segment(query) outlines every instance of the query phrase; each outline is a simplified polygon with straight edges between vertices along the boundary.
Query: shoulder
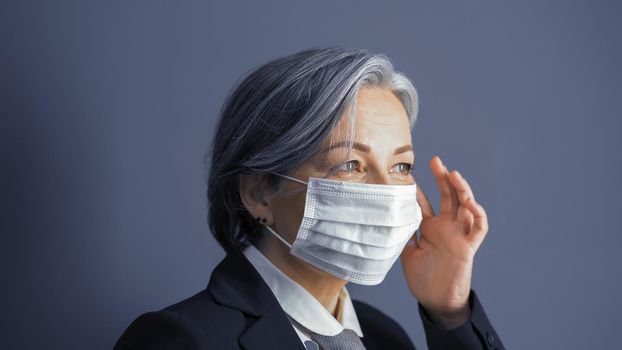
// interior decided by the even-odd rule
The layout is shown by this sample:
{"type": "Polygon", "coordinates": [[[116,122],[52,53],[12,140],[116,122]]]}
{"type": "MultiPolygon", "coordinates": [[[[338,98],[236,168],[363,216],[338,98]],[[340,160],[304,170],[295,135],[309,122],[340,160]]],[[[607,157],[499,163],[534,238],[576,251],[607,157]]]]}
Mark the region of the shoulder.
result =
{"type": "Polygon", "coordinates": [[[415,347],[407,334],[398,322],[378,309],[364,302],[357,300],[352,300],[363,334],[363,338],[367,337],[369,341],[377,344],[381,348],[404,349],[415,349],[415,347]]]}
{"type": "Polygon", "coordinates": [[[113,348],[117,350],[162,349],[208,349],[205,336],[198,326],[189,319],[181,315],[169,311],[161,310],[162,311],[144,313],[134,320],[121,336],[113,348]]]}
{"type": "Polygon", "coordinates": [[[159,349],[205,349],[228,348],[232,339],[236,339],[237,331],[243,327],[245,321],[243,314],[215,303],[209,291],[206,289],[194,295],[169,306],[159,311],[147,312],[136,318],[123,333],[115,345],[114,350],[159,349]]]}

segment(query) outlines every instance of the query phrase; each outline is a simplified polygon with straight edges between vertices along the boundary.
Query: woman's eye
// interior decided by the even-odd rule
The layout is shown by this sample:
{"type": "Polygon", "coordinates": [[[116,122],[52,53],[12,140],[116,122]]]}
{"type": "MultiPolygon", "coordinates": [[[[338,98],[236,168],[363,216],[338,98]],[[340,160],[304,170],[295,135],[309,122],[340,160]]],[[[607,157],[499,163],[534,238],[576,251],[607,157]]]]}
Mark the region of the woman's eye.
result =
{"type": "Polygon", "coordinates": [[[395,166],[397,172],[404,175],[411,173],[413,166],[412,164],[408,163],[400,163],[395,166]]]}
{"type": "Polygon", "coordinates": [[[351,160],[344,163],[340,166],[338,170],[341,171],[348,172],[346,173],[351,173],[358,170],[359,166],[360,166],[360,162],[356,160],[351,160]]]}

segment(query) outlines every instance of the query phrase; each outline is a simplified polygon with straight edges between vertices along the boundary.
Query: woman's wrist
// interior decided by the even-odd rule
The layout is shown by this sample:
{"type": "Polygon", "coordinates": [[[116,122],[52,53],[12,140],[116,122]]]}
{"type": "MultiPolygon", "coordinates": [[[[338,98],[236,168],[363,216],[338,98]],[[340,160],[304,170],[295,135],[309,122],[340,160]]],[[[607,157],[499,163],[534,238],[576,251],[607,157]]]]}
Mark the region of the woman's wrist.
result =
{"type": "Polygon", "coordinates": [[[467,301],[464,307],[458,310],[450,312],[442,312],[436,311],[426,308],[425,307],[426,311],[430,318],[434,323],[447,330],[455,329],[464,324],[470,318],[471,312],[470,306],[467,301]]]}

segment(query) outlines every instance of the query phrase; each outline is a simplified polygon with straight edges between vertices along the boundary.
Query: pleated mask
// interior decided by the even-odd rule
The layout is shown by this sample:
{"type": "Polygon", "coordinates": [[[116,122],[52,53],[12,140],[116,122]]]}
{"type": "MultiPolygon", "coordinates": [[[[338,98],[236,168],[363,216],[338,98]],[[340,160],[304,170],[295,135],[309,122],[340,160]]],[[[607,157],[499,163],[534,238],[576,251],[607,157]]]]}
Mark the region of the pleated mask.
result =
{"type": "Polygon", "coordinates": [[[304,215],[294,242],[290,244],[270,227],[265,225],[269,231],[290,248],[290,253],[318,268],[337,277],[350,282],[363,285],[375,285],[381,283],[407,243],[418,229],[422,219],[421,209],[416,199],[417,184],[401,185],[369,184],[310,177],[307,182],[281,174],[276,175],[307,185],[304,215]]]}

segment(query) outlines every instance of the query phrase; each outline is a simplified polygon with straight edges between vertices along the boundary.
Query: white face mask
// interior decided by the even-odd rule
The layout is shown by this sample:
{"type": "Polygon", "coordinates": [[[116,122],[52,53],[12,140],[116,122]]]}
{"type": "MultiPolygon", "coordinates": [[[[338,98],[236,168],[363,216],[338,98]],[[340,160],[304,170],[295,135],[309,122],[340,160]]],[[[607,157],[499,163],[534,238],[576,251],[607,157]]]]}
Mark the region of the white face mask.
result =
{"type": "Polygon", "coordinates": [[[275,174],[282,177],[307,185],[307,189],[304,215],[294,242],[290,244],[266,224],[267,229],[289,247],[291,254],[335,276],[353,283],[365,285],[375,285],[381,283],[407,243],[419,227],[422,218],[421,209],[416,199],[416,184],[406,185],[388,185],[357,183],[310,177],[308,183],[285,175],[275,174]]]}

